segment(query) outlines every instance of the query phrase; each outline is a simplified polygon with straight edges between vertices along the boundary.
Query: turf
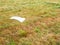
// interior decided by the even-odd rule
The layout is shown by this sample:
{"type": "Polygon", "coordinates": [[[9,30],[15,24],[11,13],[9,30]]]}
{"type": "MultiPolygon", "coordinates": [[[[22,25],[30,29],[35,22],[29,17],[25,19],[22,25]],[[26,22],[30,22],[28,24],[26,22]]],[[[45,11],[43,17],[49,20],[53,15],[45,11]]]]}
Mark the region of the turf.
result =
{"type": "Polygon", "coordinates": [[[54,0],[49,1],[45,0],[47,1],[41,0],[32,0],[34,1],[30,0],[25,1],[27,0],[5,0],[7,1],[3,0],[0,0],[0,45],[60,45],[60,5],[59,0],[54,1],[54,0]],[[15,20],[12,20],[8,19],[12,16],[20,16],[26,18],[26,20],[22,23],[19,22],[15,20]],[[53,3],[56,2],[58,3],[53,3]]]}

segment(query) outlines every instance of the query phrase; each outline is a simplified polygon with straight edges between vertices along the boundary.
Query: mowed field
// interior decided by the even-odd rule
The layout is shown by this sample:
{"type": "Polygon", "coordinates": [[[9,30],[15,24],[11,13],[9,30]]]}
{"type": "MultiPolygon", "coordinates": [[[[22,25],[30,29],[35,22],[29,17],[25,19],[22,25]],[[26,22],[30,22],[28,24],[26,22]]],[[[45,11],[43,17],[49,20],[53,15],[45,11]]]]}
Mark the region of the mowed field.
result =
{"type": "Polygon", "coordinates": [[[51,1],[47,0],[49,1],[45,0],[47,1],[43,0],[0,0],[0,45],[60,45],[60,1],[59,3],[60,0],[49,0],[51,1]],[[18,16],[26,18],[26,20],[22,23],[19,22],[19,21],[8,19],[12,16],[18,16]]]}

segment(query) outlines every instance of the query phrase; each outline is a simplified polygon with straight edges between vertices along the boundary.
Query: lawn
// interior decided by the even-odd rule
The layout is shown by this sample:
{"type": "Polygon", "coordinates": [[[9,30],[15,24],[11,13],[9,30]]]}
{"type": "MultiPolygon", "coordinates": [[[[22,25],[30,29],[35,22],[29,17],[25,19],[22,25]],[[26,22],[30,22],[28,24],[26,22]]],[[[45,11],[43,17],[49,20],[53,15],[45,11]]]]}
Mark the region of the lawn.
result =
{"type": "Polygon", "coordinates": [[[46,1],[48,0],[44,1],[46,0],[0,0],[0,45],[60,45],[60,1],[59,3],[60,0],[54,0],[48,1],[50,0],[46,1]],[[20,16],[26,18],[26,19],[23,23],[17,22],[19,21],[8,19],[12,16],[20,16]]]}

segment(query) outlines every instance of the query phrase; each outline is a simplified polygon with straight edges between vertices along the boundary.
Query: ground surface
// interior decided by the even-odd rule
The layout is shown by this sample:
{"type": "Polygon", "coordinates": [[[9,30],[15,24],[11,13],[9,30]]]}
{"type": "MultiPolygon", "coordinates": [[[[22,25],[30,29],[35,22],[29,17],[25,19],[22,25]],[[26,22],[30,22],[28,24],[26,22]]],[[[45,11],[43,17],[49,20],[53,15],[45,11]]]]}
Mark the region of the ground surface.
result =
{"type": "Polygon", "coordinates": [[[60,5],[59,0],[53,0],[49,1],[45,0],[47,1],[41,0],[43,1],[37,0],[32,0],[34,1],[30,0],[25,1],[27,0],[0,0],[0,45],[60,45],[60,5]],[[8,19],[12,16],[20,16],[26,18],[25,22],[21,23],[15,20],[12,20],[8,19]],[[55,3],[56,2],[58,3],[55,3]]]}

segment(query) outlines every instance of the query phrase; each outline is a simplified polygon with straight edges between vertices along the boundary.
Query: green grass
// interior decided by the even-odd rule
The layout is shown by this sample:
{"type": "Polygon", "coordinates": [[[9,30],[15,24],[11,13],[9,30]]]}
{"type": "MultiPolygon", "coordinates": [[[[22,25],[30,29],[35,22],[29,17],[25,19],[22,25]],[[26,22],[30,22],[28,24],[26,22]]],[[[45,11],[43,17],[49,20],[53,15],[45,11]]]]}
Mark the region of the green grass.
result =
{"type": "Polygon", "coordinates": [[[15,44],[14,40],[11,39],[9,43],[5,44],[8,45],[16,45],[16,42],[15,44]]]}
{"type": "Polygon", "coordinates": [[[32,42],[24,40],[24,41],[21,42],[21,45],[32,45],[32,42]]]}
{"type": "MultiPolygon", "coordinates": [[[[60,35],[59,37],[60,31],[60,15],[59,17],[60,13],[60,3],[47,2],[47,0],[46,1],[44,0],[32,0],[34,1],[30,0],[25,1],[27,0],[7,0],[5,1],[1,0],[0,3],[0,36],[4,37],[2,38],[7,38],[5,36],[9,34],[9,36],[13,37],[8,39],[11,39],[7,45],[18,45],[16,44],[21,45],[60,45],[59,40],[60,42],[60,37],[59,39],[60,35]],[[12,16],[15,16],[13,15],[24,17],[26,18],[26,21],[22,23],[19,22],[15,20],[12,20],[8,19],[12,16]],[[10,31],[11,32],[6,32],[6,30],[10,31]]],[[[2,39],[0,42],[4,42],[6,40],[2,41],[2,39]]]]}
{"type": "Polygon", "coordinates": [[[22,29],[18,30],[17,32],[20,36],[21,37],[27,36],[27,32],[24,30],[20,30],[22,29]]]}

